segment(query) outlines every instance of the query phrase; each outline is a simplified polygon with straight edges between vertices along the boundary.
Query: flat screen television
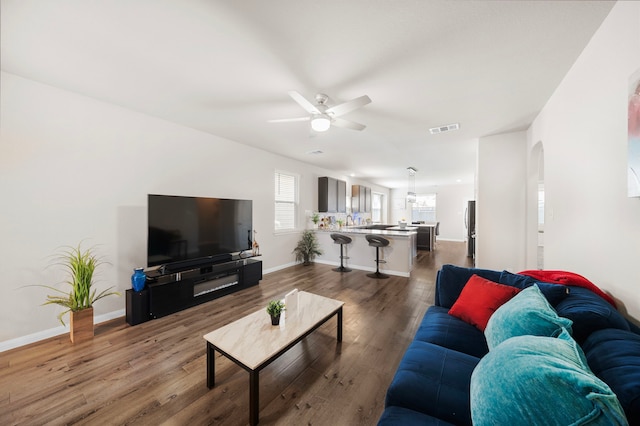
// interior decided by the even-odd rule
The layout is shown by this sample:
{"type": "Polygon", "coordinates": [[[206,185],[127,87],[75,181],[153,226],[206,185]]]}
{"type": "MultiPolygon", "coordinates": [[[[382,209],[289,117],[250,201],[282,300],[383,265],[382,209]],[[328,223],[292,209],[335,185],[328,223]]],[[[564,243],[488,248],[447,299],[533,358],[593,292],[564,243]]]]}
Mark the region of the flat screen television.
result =
{"type": "Polygon", "coordinates": [[[148,194],[148,229],[147,262],[148,266],[164,265],[176,262],[239,252],[250,249],[252,245],[252,200],[244,200],[148,194]]]}

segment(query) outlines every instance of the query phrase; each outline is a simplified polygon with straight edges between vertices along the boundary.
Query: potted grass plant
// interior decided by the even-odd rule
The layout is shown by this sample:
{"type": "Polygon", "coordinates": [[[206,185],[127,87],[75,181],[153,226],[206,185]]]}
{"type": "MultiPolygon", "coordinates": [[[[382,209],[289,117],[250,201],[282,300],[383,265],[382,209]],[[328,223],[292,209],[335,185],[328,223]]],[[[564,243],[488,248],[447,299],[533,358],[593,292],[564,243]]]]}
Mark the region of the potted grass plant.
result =
{"type": "Polygon", "coordinates": [[[112,287],[108,289],[98,292],[94,285],[94,274],[97,268],[105,263],[95,252],[95,248],[82,249],[81,244],[76,247],[63,247],[55,257],[55,264],[63,266],[68,272],[68,278],[66,282],[71,288],[66,291],[47,285],[41,286],[56,292],[52,295],[47,295],[46,300],[42,305],[48,305],[52,304],[61,306],[66,309],[57,316],[60,321],[65,326],[63,317],[66,313],[70,313],[70,339],[74,343],[90,339],[94,336],[93,311],[93,304],[102,298],[112,295],[121,295],[116,291],[110,291],[112,287]]]}
{"type": "Polygon", "coordinates": [[[304,265],[310,265],[311,261],[318,255],[322,254],[320,247],[314,232],[310,230],[305,230],[293,251],[297,262],[302,261],[304,265]]]}

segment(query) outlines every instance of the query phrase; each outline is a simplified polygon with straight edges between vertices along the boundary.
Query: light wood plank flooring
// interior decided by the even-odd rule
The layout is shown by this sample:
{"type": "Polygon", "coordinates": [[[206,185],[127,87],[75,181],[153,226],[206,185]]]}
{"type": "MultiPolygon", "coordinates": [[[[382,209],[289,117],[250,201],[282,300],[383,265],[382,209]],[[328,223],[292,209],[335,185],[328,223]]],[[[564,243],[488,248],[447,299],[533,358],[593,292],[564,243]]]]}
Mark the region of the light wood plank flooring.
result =
{"type": "Polygon", "coordinates": [[[470,267],[464,243],[439,241],[435,252],[420,251],[411,278],[392,277],[386,280],[373,280],[362,271],[339,274],[326,265],[296,266],[266,275],[260,285],[166,317],[131,327],[121,318],[97,325],[95,338],[89,342],[72,345],[66,335],[0,353],[0,425],[78,424],[83,425],[243,425],[248,423],[249,379],[247,372],[220,355],[216,359],[216,387],[210,390],[206,386],[206,346],[202,335],[265,306],[268,300],[282,296],[291,289],[296,288],[345,301],[343,343],[337,343],[335,335],[336,320],[332,319],[260,373],[260,425],[375,425],[383,410],[385,393],[400,360],[428,306],[433,303],[435,272],[445,262],[470,267]]]}

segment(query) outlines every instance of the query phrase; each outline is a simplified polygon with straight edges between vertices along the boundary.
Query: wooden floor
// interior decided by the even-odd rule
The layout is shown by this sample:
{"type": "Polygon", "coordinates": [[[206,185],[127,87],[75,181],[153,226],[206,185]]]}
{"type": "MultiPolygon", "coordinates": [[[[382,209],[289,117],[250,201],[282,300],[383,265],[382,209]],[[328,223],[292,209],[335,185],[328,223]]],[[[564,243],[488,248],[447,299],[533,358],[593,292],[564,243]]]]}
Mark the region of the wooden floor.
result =
{"type": "Polygon", "coordinates": [[[336,342],[336,320],[332,319],[262,371],[260,377],[260,425],[375,425],[383,410],[385,393],[400,360],[428,306],[433,303],[435,272],[444,263],[469,266],[464,243],[439,241],[435,252],[420,251],[411,278],[393,277],[386,280],[373,280],[362,271],[339,274],[326,265],[296,266],[266,275],[259,285],[173,315],[131,327],[121,318],[96,326],[96,337],[90,342],[72,345],[66,335],[0,353],[0,425],[78,424],[201,425],[243,425],[248,423],[249,377],[247,372],[220,355],[216,359],[216,387],[210,390],[206,386],[206,362],[204,334],[265,306],[269,299],[281,297],[293,287],[345,301],[343,343],[336,342]]]}

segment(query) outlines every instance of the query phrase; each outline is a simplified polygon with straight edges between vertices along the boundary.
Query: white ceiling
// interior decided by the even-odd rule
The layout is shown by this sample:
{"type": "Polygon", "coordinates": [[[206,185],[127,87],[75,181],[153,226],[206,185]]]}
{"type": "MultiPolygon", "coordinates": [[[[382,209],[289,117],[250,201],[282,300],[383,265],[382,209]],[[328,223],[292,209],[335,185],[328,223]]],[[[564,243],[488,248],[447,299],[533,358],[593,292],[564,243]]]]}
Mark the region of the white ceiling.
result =
{"type": "Polygon", "coordinates": [[[473,183],[478,137],[527,128],[614,5],[611,1],[442,1],[420,0],[233,0],[1,0],[1,66],[4,71],[142,112],[246,144],[395,189],[407,185],[407,166],[417,167],[416,186],[473,183]],[[293,89],[310,99],[318,92],[326,93],[334,104],[367,94],[373,103],[342,117],[368,126],[361,132],[336,127],[310,138],[309,123],[267,123],[271,119],[305,116],[305,111],[286,94],[293,89]],[[458,122],[461,130],[430,136],[428,128],[458,122]],[[308,155],[308,151],[321,150],[324,154],[308,155]]]}

